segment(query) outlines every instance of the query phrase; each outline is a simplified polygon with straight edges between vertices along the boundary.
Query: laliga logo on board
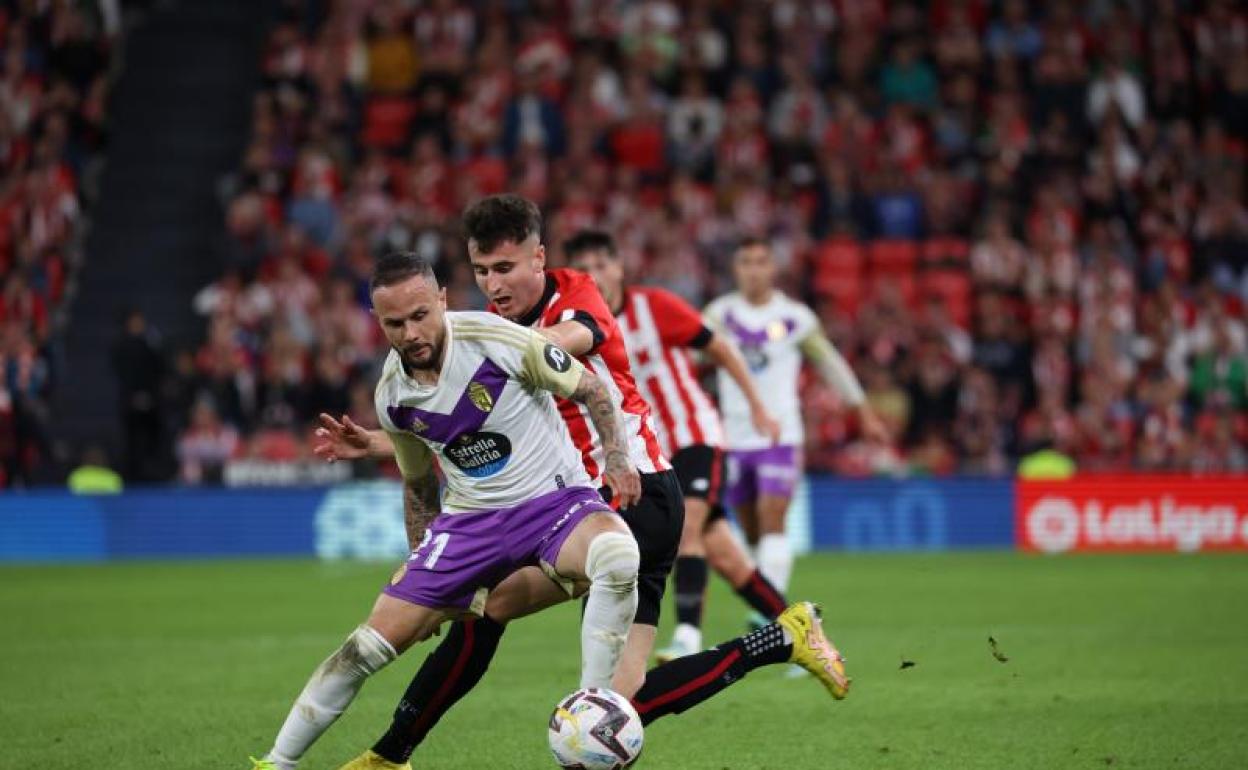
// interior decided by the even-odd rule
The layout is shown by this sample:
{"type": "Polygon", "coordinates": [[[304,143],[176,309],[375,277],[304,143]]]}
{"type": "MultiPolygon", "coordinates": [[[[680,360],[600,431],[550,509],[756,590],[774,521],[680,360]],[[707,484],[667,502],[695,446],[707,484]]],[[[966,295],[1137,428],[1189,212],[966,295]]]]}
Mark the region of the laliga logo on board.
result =
{"type": "Polygon", "coordinates": [[[1079,513],[1073,501],[1063,498],[1044,498],[1032,507],[1027,513],[1026,522],[1028,541],[1040,550],[1049,553],[1059,553],[1071,550],[1077,544],[1079,529],[1079,513]]]}
{"type": "Polygon", "coordinates": [[[1198,551],[1203,547],[1243,547],[1248,544],[1248,509],[1242,514],[1230,503],[1204,505],[1179,503],[1171,495],[1110,504],[1097,497],[1086,498],[1080,503],[1069,497],[1047,494],[1025,509],[1024,520],[1026,542],[1038,550],[1049,553],[1058,553],[1081,549],[1096,550],[1172,548],[1184,552],[1198,551]]]}

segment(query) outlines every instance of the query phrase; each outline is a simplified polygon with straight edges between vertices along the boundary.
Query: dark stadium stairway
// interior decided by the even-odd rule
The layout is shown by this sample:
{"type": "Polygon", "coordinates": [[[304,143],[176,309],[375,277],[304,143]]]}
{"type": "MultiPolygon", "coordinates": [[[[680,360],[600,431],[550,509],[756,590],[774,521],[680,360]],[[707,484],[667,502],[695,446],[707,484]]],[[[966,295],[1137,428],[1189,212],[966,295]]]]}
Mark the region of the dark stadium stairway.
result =
{"type": "Polygon", "coordinates": [[[85,442],[102,441],[117,459],[121,445],[118,390],[109,350],[120,334],[122,309],[131,306],[141,309],[160,332],[166,347],[196,339],[203,328],[190,309],[192,295],[221,270],[214,244],[222,232],[222,214],[215,190],[221,175],[237,166],[249,131],[251,98],[260,75],[260,55],[274,3],[257,0],[184,0],[157,4],[127,40],[124,65],[110,105],[111,143],[86,245],[86,256],[65,334],[63,368],[53,405],[52,430],[61,455],[70,462],[85,442]]]}

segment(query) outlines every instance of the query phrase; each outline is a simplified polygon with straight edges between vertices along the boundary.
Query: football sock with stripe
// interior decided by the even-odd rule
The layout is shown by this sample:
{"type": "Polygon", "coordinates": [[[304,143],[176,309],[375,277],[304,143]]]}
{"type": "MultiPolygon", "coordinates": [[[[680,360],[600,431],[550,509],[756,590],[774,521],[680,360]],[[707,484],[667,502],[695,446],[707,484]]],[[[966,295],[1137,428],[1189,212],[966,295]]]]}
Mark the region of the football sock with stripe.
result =
{"type": "Polygon", "coordinates": [[[673,571],[676,617],[678,623],[696,628],[701,628],[708,577],[708,568],[706,558],[698,556],[682,556],[677,558],[673,571]]]}
{"type": "Polygon", "coordinates": [[[701,652],[676,659],[650,670],[642,687],[631,700],[644,725],[664,716],[684,712],[720,692],[741,679],[750,671],[761,666],[786,663],[792,655],[792,642],[787,631],[777,623],[772,623],[751,633],[701,652]]]}
{"type": "Polygon", "coordinates": [[[764,617],[773,620],[786,609],[788,603],[782,592],[777,589],[757,568],[742,585],[734,588],[737,594],[753,609],[764,617]]]}
{"type": "Polygon", "coordinates": [[[407,761],[415,749],[446,712],[478,683],[488,668],[506,627],[488,617],[453,623],[443,641],[430,653],[409,685],[393,716],[389,730],[372,746],[373,751],[388,761],[401,764],[407,761]]]}

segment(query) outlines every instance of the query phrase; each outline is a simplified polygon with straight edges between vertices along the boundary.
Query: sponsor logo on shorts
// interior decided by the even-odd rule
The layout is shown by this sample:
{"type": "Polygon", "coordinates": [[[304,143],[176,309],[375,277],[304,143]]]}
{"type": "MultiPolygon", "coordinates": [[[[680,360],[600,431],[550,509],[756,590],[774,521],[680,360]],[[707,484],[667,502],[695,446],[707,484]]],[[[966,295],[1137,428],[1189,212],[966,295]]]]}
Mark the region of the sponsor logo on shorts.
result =
{"type": "Polygon", "coordinates": [[[406,562],[394,572],[390,580],[390,585],[394,586],[401,582],[407,572],[408,566],[406,562]]]}
{"type": "Polygon", "coordinates": [[[446,458],[467,475],[474,478],[482,478],[494,475],[501,471],[508,463],[512,454],[512,447],[508,438],[502,434],[484,431],[463,433],[444,447],[443,454],[446,458]]]}
{"type": "Polygon", "coordinates": [[[592,501],[582,500],[571,505],[568,509],[551,527],[551,531],[557,531],[565,525],[568,520],[582,508],[589,504],[592,501]]]}
{"type": "Polygon", "coordinates": [[[690,486],[693,491],[706,491],[709,487],[709,480],[703,477],[694,479],[691,483],[690,486]]]}
{"type": "Polygon", "coordinates": [[[490,412],[493,408],[494,402],[492,397],[484,385],[473,380],[468,386],[467,391],[470,401],[482,412],[490,412]]]}
{"type": "Polygon", "coordinates": [[[569,519],[575,511],[571,510],[562,515],[551,527],[551,531],[558,531],[569,519]]]}
{"type": "Polygon", "coordinates": [[[548,343],[544,349],[544,358],[548,365],[554,370],[561,373],[568,371],[571,365],[571,357],[567,352],[552,344],[548,343]]]}

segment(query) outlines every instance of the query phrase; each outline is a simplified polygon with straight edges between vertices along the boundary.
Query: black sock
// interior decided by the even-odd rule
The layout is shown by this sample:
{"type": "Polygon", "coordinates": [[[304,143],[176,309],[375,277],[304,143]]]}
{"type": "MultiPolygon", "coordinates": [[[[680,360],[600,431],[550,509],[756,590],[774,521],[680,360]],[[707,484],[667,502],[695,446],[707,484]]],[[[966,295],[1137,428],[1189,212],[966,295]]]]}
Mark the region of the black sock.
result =
{"type": "Polygon", "coordinates": [[[708,579],[707,563],[705,557],[682,556],[677,558],[673,573],[674,577],[676,614],[678,623],[686,624],[701,628],[705,592],[708,579]]]}
{"type": "Polygon", "coordinates": [[[642,687],[631,700],[645,726],[665,715],[681,713],[711,697],[741,679],[751,670],[760,666],[787,662],[792,654],[792,644],[785,641],[783,629],[777,624],[772,623],[756,631],[699,653],[678,658],[649,671],[642,687]]]}
{"type": "Polygon", "coordinates": [[[773,620],[786,609],[788,602],[781,592],[756,569],[742,586],[735,588],[739,596],[753,609],[769,619],[773,620]]]}
{"type": "Polygon", "coordinates": [[[396,763],[406,762],[414,750],[444,714],[476,685],[486,672],[506,627],[487,617],[479,619],[452,623],[444,640],[429,654],[409,685],[393,716],[391,726],[373,747],[373,751],[388,761],[396,763]]]}

